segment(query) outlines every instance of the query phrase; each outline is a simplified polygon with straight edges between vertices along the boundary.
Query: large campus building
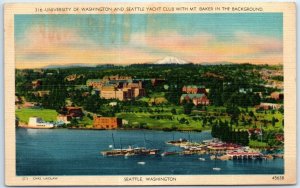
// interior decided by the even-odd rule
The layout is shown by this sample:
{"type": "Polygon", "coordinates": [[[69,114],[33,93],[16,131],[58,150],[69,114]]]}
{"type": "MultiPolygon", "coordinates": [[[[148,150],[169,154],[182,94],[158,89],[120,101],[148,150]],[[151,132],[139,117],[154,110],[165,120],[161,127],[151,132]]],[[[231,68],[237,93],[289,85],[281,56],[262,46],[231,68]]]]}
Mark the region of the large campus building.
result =
{"type": "Polygon", "coordinates": [[[117,99],[121,101],[130,100],[139,97],[145,96],[145,89],[143,88],[142,81],[137,81],[133,80],[130,76],[122,76],[117,75],[113,76],[106,76],[102,78],[104,79],[93,79],[87,80],[87,85],[100,90],[100,97],[106,99],[117,99]]]}

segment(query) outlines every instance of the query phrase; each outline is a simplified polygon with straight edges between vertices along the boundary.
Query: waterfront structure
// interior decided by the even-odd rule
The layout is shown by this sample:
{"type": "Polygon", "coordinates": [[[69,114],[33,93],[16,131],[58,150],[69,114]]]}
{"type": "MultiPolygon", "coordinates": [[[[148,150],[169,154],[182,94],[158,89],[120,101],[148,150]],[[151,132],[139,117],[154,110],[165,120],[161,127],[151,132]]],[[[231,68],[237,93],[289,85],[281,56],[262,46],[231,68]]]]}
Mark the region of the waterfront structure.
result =
{"type": "Polygon", "coordinates": [[[72,119],[72,116],[68,115],[59,114],[57,117],[57,121],[60,122],[61,122],[65,124],[70,124],[72,119]]]}
{"type": "Polygon", "coordinates": [[[42,118],[36,117],[30,117],[29,119],[28,126],[26,128],[42,129],[47,129],[54,128],[54,124],[47,122],[43,121],[42,118]]]}
{"type": "Polygon", "coordinates": [[[70,107],[65,107],[66,115],[68,115],[72,117],[73,118],[80,118],[84,115],[81,107],[72,107],[68,106],[70,107]]]}
{"type": "Polygon", "coordinates": [[[97,129],[116,129],[122,126],[122,119],[115,117],[106,117],[98,116],[94,116],[93,121],[93,127],[97,129]]]}

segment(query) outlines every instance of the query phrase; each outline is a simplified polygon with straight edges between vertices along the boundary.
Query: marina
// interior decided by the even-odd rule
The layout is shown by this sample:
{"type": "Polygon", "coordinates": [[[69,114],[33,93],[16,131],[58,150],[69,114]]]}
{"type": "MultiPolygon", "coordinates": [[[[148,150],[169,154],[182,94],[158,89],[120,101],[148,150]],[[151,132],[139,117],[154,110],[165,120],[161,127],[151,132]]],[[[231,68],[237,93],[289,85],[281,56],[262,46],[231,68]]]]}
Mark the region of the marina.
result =
{"type": "MultiPolygon", "coordinates": [[[[240,158],[229,160],[211,160],[210,158],[213,154],[204,153],[202,154],[181,154],[186,149],[166,143],[168,140],[172,140],[172,134],[176,134],[174,140],[181,138],[187,138],[187,133],[183,132],[141,131],[136,130],[128,131],[117,130],[113,131],[96,131],[88,130],[82,131],[66,129],[16,129],[16,143],[17,175],[122,175],[181,174],[276,174],[284,174],[284,161],[279,155],[271,160],[266,160],[262,159],[256,160],[247,160],[240,158]],[[112,133],[116,139],[121,138],[121,142],[115,142],[115,148],[127,150],[129,145],[133,148],[159,149],[158,155],[149,155],[151,154],[136,155],[131,153],[114,156],[103,155],[100,151],[106,151],[113,150],[112,133]],[[147,140],[144,148],[145,135],[147,140]],[[221,170],[215,170],[212,168],[220,168],[221,170]],[[26,155],[29,151],[32,155],[26,155]]],[[[211,133],[205,131],[200,133],[190,132],[190,139],[197,143],[202,143],[206,140],[212,140],[211,133]]],[[[218,158],[225,154],[216,154],[218,158]]]]}

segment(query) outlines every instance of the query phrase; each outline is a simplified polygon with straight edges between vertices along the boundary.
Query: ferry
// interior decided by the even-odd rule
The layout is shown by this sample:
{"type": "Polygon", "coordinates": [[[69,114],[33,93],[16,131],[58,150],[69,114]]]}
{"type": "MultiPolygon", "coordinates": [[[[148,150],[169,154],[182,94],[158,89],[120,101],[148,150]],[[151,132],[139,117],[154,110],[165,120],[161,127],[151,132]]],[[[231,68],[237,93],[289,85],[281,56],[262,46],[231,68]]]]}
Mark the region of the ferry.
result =
{"type": "Polygon", "coordinates": [[[156,155],[158,154],[160,150],[156,149],[148,149],[143,147],[131,148],[133,147],[129,147],[125,149],[114,149],[106,151],[102,151],[101,154],[104,156],[123,156],[125,157],[137,155],[156,155]]]}
{"type": "Polygon", "coordinates": [[[20,125],[18,126],[23,128],[38,129],[52,129],[54,128],[54,124],[52,123],[43,121],[42,118],[36,117],[30,117],[29,120],[28,125],[20,125]]]}
{"type": "Polygon", "coordinates": [[[109,146],[112,148],[113,146],[113,149],[105,151],[101,151],[101,154],[104,156],[122,156],[127,157],[137,155],[158,155],[160,151],[159,149],[148,149],[144,147],[136,147],[134,148],[130,146],[127,148],[123,149],[122,147],[119,149],[114,149],[115,147],[114,137],[112,133],[112,135],[113,145],[109,146]]]}

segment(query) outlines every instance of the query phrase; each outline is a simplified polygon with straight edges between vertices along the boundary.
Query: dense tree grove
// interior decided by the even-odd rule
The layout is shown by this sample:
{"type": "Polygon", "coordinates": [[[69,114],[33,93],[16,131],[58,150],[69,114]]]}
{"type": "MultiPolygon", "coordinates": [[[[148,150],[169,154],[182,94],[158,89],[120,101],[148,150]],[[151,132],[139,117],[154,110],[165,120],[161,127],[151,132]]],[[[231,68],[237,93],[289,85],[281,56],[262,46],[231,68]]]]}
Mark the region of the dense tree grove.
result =
{"type": "Polygon", "coordinates": [[[247,131],[242,131],[233,129],[231,125],[226,121],[225,122],[219,121],[218,122],[213,124],[212,128],[211,133],[213,137],[218,138],[223,141],[226,142],[234,143],[244,145],[248,145],[249,143],[249,135],[247,131]]]}

